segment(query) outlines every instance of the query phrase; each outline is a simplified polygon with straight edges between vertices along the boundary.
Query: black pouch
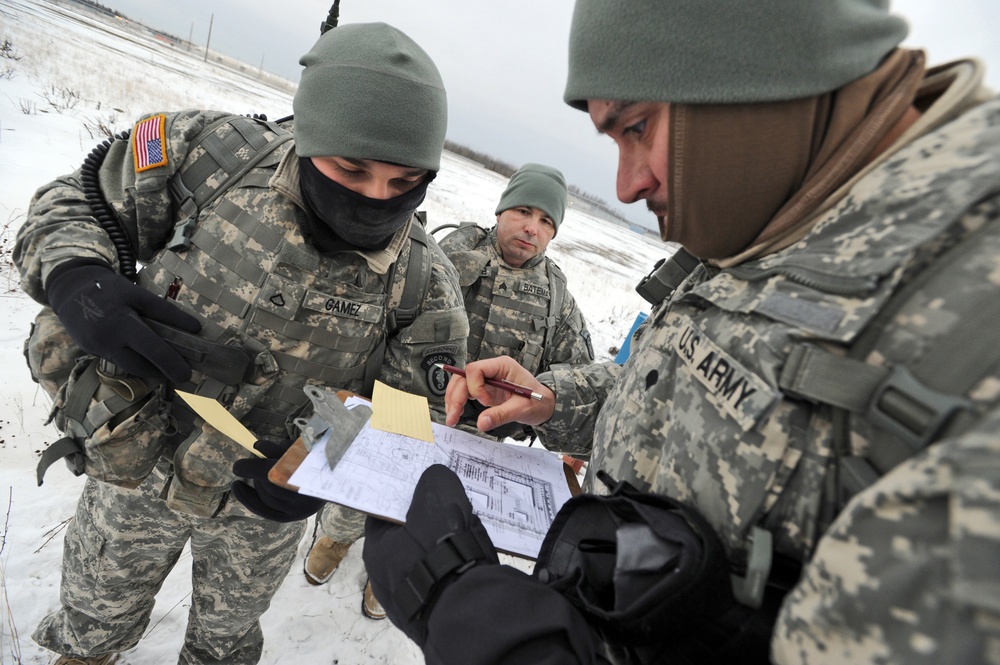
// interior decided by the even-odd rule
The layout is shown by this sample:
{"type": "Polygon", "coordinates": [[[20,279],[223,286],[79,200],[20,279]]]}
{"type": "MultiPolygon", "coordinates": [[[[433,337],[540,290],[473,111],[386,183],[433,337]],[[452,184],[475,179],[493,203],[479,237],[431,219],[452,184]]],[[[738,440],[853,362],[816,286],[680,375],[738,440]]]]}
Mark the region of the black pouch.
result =
{"type": "Polygon", "coordinates": [[[727,559],[720,539],[700,514],[691,508],[667,497],[642,493],[627,483],[615,483],[602,471],[597,477],[614,488],[609,496],[580,495],[567,502],[559,512],[544,540],[533,575],[561,593],[588,618],[605,642],[628,647],[649,647],[683,640],[689,632],[731,608],[734,603],[727,559]]]}

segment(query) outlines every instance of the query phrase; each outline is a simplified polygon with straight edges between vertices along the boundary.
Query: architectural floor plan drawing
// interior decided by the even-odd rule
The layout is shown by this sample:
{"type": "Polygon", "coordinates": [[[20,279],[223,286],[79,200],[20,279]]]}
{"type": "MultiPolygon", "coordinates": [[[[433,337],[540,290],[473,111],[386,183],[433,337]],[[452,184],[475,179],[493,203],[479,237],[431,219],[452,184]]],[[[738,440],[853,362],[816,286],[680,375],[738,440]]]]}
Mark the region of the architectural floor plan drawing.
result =
{"type": "Polygon", "coordinates": [[[463,431],[433,424],[435,444],[373,429],[368,424],[361,432],[333,470],[327,465],[322,442],[316,445],[288,481],[302,492],[397,522],[403,522],[417,481],[425,468],[436,463],[450,467],[461,479],[475,511],[486,527],[498,550],[531,558],[536,558],[545,534],[560,507],[570,496],[562,461],[550,451],[483,439],[463,431]]]}
{"type": "Polygon", "coordinates": [[[476,513],[493,536],[493,530],[504,532],[504,537],[529,543],[537,541],[539,549],[546,532],[554,519],[557,509],[552,483],[521,471],[516,471],[473,454],[452,451],[448,465],[461,479],[476,513]]]}

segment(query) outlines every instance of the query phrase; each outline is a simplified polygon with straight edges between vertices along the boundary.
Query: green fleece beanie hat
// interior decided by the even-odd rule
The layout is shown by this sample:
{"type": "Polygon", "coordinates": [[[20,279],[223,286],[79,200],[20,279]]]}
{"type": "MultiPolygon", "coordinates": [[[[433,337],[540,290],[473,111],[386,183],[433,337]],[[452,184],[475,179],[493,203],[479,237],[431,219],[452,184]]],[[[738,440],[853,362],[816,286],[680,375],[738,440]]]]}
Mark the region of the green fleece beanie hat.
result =
{"type": "Polygon", "coordinates": [[[588,99],[704,104],[720,104],[786,101],[826,93],[870,73],[907,36],[906,21],[889,13],[888,0],[822,0],[814,3],[801,0],[627,0],[577,0],[571,25],[568,76],[564,100],[573,107],[586,111],[588,99]]]}
{"type": "Polygon", "coordinates": [[[341,25],[324,33],[311,50],[299,60],[304,69],[293,103],[296,152],[301,157],[330,156],[373,160],[439,171],[447,124],[446,92],[438,70],[426,52],[405,34],[384,23],[341,25]]]}
{"type": "Polygon", "coordinates": [[[567,186],[563,174],[557,169],[539,164],[527,163],[512,175],[506,188],[501,197],[495,212],[498,215],[504,211],[519,206],[527,206],[542,210],[554,221],[556,233],[564,217],[567,201],[567,186]]]}

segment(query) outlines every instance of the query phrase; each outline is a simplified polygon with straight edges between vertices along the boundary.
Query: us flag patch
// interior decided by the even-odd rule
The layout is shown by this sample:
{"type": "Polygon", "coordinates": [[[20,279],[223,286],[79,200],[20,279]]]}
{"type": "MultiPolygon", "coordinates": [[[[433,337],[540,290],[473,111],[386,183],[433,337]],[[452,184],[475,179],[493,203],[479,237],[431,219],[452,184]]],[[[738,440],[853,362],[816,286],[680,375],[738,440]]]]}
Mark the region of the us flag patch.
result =
{"type": "Polygon", "coordinates": [[[161,114],[144,120],[138,123],[133,130],[132,135],[133,148],[136,172],[141,172],[167,164],[165,140],[165,116],[161,114]]]}

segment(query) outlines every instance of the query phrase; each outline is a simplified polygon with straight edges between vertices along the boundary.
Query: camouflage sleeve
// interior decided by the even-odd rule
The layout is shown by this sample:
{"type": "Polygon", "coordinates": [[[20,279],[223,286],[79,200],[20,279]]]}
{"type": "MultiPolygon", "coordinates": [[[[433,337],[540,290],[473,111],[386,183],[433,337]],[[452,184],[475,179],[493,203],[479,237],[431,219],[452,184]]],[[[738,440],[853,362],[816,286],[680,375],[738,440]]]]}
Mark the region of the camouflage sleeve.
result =
{"type": "Polygon", "coordinates": [[[973,429],[960,437],[937,444],[904,463],[852,500],[825,534],[799,583],[784,602],[772,641],[773,660],[780,664],[879,663],[884,665],[938,663],[996,663],[1000,652],[1000,453],[1000,409],[996,408],[973,429]]]}
{"type": "MultiPolygon", "coordinates": [[[[147,260],[164,244],[172,231],[174,210],[167,188],[168,181],[187,154],[191,141],[213,120],[227,114],[191,111],[168,114],[152,114],[141,118],[128,139],[112,142],[100,167],[99,178],[101,193],[129,235],[140,261],[147,260]],[[142,158],[136,156],[136,136],[149,136],[141,145],[142,158]]],[[[12,257],[20,273],[22,289],[37,301],[45,303],[44,284],[53,267],[75,258],[100,259],[119,269],[117,252],[109,236],[99,224],[87,200],[78,170],[40,188],[31,201],[25,222],[18,232],[12,257]]]]}
{"type": "Polygon", "coordinates": [[[379,380],[401,390],[427,396],[437,419],[443,422],[443,400],[449,376],[434,367],[435,362],[464,366],[466,361],[469,325],[458,283],[457,272],[434,240],[428,234],[428,249],[431,253],[432,271],[430,284],[416,320],[389,341],[379,380]]]}
{"type": "Polygon", "coordinates": [[[479,246],[488,233],[486,229],[470,222],[462,222],[457,229],[453,230],[438,241],[440,246],[445,253],[450,258],[453,253],[471,250],[479,246]]]}
{"type": "Polygon", "coordinates": [[[600,409],[621,372],[621,366],[611,362],[590,365],[553,365],[548,372],[539,375],[537,379],[555,392],[556,402],[554,414],[547,422],[534,428],[544,446],[549,449],[576,455],[588,455],[592,449],[595,423],[600,409]]]}
{"type": "Polygon", "coordinates": [[[101,260],[117,268],[117,254],[110,238],[98,224],[85,198],[78,172],[62,177],[38,189],[30,202],[25,222],[18,231],[12,253],[12,259],[20,274],[20,285],[23,291],[41,304],[47,304],[44,291],[44,281],[54,266],[71,259],[80,258],[101,260]]]}
{"type": "Polygon", "coordinates": [[[545,352],[546,365],[542,369],[546,370],[554,364],[568,364],[575,365],[592,363],[594,359],[593,347],[583,314],[572,295],[567,291],[561,308],[559,325],[554,340],[552,348],[547,348],[545,352]]]}

